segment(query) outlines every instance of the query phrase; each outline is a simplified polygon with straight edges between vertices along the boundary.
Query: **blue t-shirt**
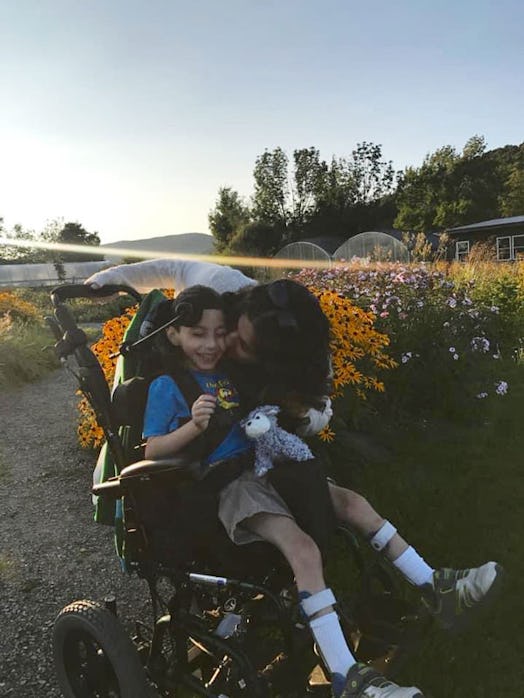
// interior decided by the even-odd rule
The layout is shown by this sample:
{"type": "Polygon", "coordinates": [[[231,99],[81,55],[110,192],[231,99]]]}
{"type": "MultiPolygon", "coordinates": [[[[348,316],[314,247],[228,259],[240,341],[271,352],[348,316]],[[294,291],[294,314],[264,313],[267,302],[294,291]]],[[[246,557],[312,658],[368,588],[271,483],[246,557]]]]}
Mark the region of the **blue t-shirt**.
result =
{"type": "MultiPolygon", "coordinates": [[[[176,430],[180,425],[180,418],[191,417],[191,410],[174,379],[168,375],[163,375],[153,380],[149,388],[144,420],[143,434],[144,438],[164,435],[176,430]]],[[[217,399],[217,404],[224,409],[239,408],[239,394],[227,376],[220,372],[208,373],[197,371],[190,372],[201,387],[203,393],[215,395],[217,399]]],[[[210,464],[234,456],[251,449],[253,445],[239,425],[235,423],[225,438],[214,451],[203,459],[203,463],[210,464]]]]}

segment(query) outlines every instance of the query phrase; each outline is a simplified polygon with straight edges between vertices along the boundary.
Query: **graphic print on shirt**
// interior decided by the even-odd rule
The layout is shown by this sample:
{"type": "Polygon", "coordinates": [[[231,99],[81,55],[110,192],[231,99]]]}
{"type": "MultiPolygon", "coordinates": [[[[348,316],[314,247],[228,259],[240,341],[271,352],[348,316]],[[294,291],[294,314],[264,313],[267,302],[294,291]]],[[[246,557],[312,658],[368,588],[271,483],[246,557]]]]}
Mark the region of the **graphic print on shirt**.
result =
{"type": "Polygon", "coordinates": [[[218,380],[210,380],[206,386],[210,393],[216,396],[218,406],[226,410],[239,407],[239,397],[237,392],[233,387],[231,383],[228,379],[220,379],[218,380]]]}

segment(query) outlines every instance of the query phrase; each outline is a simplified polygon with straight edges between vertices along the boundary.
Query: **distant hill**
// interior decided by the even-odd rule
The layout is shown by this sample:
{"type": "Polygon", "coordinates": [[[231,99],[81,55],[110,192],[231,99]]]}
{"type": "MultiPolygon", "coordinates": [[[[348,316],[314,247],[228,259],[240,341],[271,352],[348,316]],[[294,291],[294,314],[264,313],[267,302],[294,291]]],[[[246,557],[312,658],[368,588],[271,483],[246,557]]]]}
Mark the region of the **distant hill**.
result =
{"type": "MultiPolygon", "coordinates": [[[[171,235],[135,240],[126,240],[99,245],[101,249],[121,248],[136,251],[146,250],[157,253],[161,256],[163,252],[175,252],[189,254],[212,254],[214,250],[213,245],[214,239],[212,235],[199,233],[184,233],[186,234],[171,235]]],[[[118,258],[111,257],[112,262],[118,258]]]]}

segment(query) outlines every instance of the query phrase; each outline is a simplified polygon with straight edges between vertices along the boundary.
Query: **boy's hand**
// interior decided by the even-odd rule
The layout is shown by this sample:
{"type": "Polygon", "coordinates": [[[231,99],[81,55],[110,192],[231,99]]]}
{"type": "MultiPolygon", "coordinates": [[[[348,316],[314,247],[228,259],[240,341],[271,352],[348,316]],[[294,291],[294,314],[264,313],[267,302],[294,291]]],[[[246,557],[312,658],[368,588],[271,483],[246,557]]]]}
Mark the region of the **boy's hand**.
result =
{"type": "Polygon", "coordinates": [[[206,430],[209,424],[210,419],[216,408],[216,396],[208,394],[204,394],[199,396],[193,404],[191,411],[192,416],[192,420],[196,427],[201,431],[206,430]]]}

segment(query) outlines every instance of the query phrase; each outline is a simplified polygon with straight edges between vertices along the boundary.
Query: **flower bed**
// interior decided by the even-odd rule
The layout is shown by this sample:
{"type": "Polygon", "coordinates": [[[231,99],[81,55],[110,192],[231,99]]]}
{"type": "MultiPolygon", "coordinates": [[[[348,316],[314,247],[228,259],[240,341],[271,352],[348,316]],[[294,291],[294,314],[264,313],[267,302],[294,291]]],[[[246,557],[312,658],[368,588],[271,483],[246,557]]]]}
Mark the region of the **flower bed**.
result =
{"type": "Polygon", "coordinates": [[[436,414],[455,417],[475,412],[474,403],[486,398],[503,396],[509,388],[504,376],[503,360],[511,359],[522,342],[524,321],[524,278],[521,266],[488,265],[475,270],[467,265],[453,265],[447,269],[434,266],[389,264],[366,266],[349,264],[326,271],[305,270],[292,276],[307,285],[340,293],[374,316],[376,329],[390,337],[389,352],[399,365],[399,370],[389,373],[386,382],[387,402],[376,403],[379,409],[425,416],[436,414]]]}

